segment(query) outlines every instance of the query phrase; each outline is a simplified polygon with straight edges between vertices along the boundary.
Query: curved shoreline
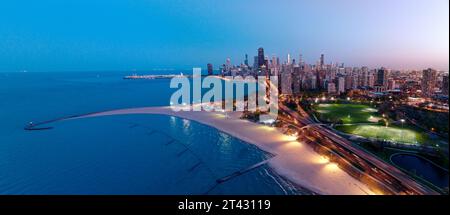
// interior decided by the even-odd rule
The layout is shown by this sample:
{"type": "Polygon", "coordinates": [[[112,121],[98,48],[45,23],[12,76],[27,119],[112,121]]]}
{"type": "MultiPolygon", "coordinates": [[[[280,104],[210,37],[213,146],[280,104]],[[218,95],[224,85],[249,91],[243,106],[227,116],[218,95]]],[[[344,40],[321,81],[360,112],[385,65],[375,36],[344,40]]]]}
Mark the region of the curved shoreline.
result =
{"type": "Polygon", "coordinates": [[[221,113],[223,112],[191,111],[183,111],[175,112],[169,107],[144,107],[140,108],[131,108],[91,113],[84,115],[80,115],[47,121],[46,123],[38,123],[33,126],[37,126],[49,123],[68,120],[103,116],[137,114],[153,114],[173,116],[191,120],[217,129],[243,141],[254,145],[263,150],[276,156],[267,163],[271,169],[282,177],[297,185],[314,193],[335,195],[344,194],[357,195],[374,194],[368,186],[355,179],[315,152],[308,145],[298,142],[295,138],[285,135],[275,128],[239,119],[241,113],[237,112],[221,113]]]}

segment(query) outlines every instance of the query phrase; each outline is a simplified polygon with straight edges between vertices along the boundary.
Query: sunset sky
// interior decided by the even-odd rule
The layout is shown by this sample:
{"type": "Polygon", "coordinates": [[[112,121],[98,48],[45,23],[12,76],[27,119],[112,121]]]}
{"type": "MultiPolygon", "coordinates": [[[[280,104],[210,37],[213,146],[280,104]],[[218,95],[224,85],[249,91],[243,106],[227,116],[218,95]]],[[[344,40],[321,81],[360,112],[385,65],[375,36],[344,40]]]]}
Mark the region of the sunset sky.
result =
{"type": "Polygon", "coordinates": [[[327,63],[339,62],[349,66],[389,67],[395,69],[420,69],[431,67],[442,70],[449,70],[449,0],[443,0],[307,0],[303,1],[293,0],[215,0],[136,0],[132,1],[118,0],[47,0],[35,1],[15,0],[2,2],[0,9],[0,71],[17,71],[22,70],[41,71],[128,70],[134,69],[143,70],[155,68],[189,68],[213,63],[216,67],[230,57],[233,64],[242,63],[247,52],[251,63],[258,47],[264,47],[268,56],[276,55],[285,60],[287,52],[296,58],[301,52],[308,63],[315,63],[323,52],[327,63]]]}

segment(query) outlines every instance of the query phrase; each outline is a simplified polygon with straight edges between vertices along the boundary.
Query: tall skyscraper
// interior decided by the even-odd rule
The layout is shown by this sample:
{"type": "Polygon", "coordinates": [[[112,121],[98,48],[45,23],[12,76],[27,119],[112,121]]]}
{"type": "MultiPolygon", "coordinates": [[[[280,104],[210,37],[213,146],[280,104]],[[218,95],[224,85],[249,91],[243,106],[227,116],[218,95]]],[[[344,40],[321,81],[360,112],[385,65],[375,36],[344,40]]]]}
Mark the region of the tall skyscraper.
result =
{"type": "Polygon", "coordinates": [[[291,63],[291,57],[289,53],[287,55],[287,64],[290,65],[291,63]]]}
{"type": "Polygon", "coordinates": [[[383,67],[379,69],[377,73],[376,85],[381,86],[386,86],[387,84],[387,70],[383,67]]]}
{"type": "Polygon", "coordinates": [[[320,61],[320,68],[323,68],[325,64],[324,61],[324,54],[321,54],[320,61]]]}
{"type": "Polygon", "coordinates": [[[389,79],[388,82],[388,87],[387,88],[388,90],[392,90],[396,89],[396,83],[394,79],[389,79]]]}
{"type": "Polygon", "coordinates": [[[309,78],[311,79],[310,84],[310,89],[314,90],[317,89],[317,76],[315,75],[313,75],[309,78]]]}
{"type": "Polygon", "coordinates": [[[449,75],[447,74],[443,76],[442,85],[442,86],[441,90],[443,94],[448,96],[449,94],[449,75]]]}
{"type": "Polygon", "coordinates": [[[207,66],[208,75],[213,75],[213,65],[210,63],[208,63],[207,66]]]}
{"type": "Polygon", "coordinates": [[[272,57],[272,67],[277,67],[278,65],[277,57],[274,55],[272,57]]]}
{"type": "Polygon", "coordinates": [[[336,88],[335,83],[331,83],[333,82],[327,84],[327,88],[328,94],[332,94],[336,93],[336,88]]]}
{"type": "Polygon", "coordinates": [[[366,87],[364,86],[369,86],[369,71],[368,67],[364,66],[361,68],[360,81],[360,85],[366,87]]]}
{"type": "Polygon", "coordinates": [[[231,66],[231,59],[229,58],[226,59],[226,64],[227,66],[231,66]]]}
{"type": "Polygon", "coordinates": [[[226,59],[225,69],[228,73],[231,69],[231,59],[229,58],[226,59]]]}
{"type": "Polygon", "coordinates": [[[339,95],[340,93],[344,93],[345,91],[345,78],[343,77],[339,77],[338,80],[338,91],[339,95]]]}
{"type": "Polygon", "coordinates": [[[265,59],[264,50],[262,47],[258,49],[258,66],[259,68],[263,65],[265,64],[265,59]]]}
{"type": "Polygon", "coordinates": [[[423,70],[422,83],[421,81],[422,92],[424,96],[430,97],[434,94],[436,86],[437,72],[436,70],[430,68],[428,69],[423,70]]]}
{"type": "Polygon", "coordinates": [[[245,54],[245,58],[244,63],[246,66],[249,66],[248,61],[248,56],[249,55],[245,54]]]}
{"type": "Polygon", "coordinates": [[[257,70],[259,66],[258,60],[258,56],[254,56],[254,60],[253,67],[254,70],[257,70]]]}
{"type": "Polygon", "coordinates": [[[368,78],[367,76],[368,82],[369,83],[367,83],[369,87],[373,87],[375,83],[375,74],[376,70],[372,70],[368,72],[368,78]]]}
{"type": "Polygon", "coordinates": [[[292,94],[292,69],[293,69],[291,65],[287,65],[283,64],[282,66],[281,75],[281,93],[284,94],[292,94]]]}
{"type": "Polygon", "coordinates": [[[326,71],[322,69],[316,72],[316,78],[317,84],[316,86],[320,89],[326,89],[327,85],[326,87],[326,71]]]}
{"type": "Polygon", "coordinates": [[[292,83],[292,90],[294,94],[299,94],[301,91],[301,73],[301,67],[297,65],[293,65],[292,83]]]}
{"type": "Polygon", "coordinates": [[[345,74],[345,89],[347,90],[352,88],[353,79],[351,74],[347,74],[346,76],[345,74]]]}

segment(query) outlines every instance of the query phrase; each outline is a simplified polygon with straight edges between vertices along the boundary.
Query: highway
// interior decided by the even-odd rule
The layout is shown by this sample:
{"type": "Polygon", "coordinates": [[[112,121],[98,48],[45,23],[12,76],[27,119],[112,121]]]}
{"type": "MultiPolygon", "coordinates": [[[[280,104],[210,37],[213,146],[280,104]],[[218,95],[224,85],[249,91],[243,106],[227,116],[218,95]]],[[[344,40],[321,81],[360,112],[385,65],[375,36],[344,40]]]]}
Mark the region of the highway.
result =
{"type": "MultiPolygon", "coordinates": [[[[326,127],[313,121],[305,111],[299,106],[297,108],[297,112],[285,106],[281,100],[279,103],[279,110],[293,118],[291,122],[287,122],[292,125],[296,125],[298,129],[308,130],[301,135],[308,135],[311,139],[320,140],[320,144],[324,145],[338,154],[349,163],[361,169],[363,174],[382,184],[394,194],[432,195],[437,195],[439,193],[417,182],[412,178],[392,165],[387,163],[362,149],[354,146],[351,142],[335,133],[326,127]]],[[[286,117],[282,118],[286,123],[286,117]]]]}

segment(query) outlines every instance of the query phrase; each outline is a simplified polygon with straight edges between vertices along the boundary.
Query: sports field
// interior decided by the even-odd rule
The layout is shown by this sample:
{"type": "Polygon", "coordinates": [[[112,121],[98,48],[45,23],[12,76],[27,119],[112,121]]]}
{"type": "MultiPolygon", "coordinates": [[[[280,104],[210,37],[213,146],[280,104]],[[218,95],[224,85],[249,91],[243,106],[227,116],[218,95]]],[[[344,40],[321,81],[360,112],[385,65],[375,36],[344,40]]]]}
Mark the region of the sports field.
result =
{"type": "Polygon", "coordinates": [[[322,121],[327,122],[340,122],[340,120],[343,124],[360,123],[370,123],[377,122],[381,119],[378,113],[377,114],[377,109],[371,107],[367,105],[357,104],[318,104],[314,106],[317,118],[322,121]]]}
{"type": "Polygon", "coordinates": [[[409,127],[402,128],[397,126],[393,126],[387,127],[379,125],[341,125],[335,127],[336,129],[346,133],[352,134],[368,138],[375,138],[381,140],[387,140],[396,142],[409,143],[417,143],[421,144],[426,143],[433,143],[436,141],[430,139],[427,134],[413,129],[409,127]]]}

